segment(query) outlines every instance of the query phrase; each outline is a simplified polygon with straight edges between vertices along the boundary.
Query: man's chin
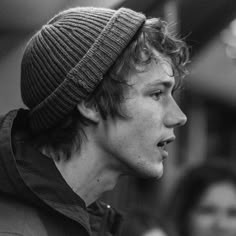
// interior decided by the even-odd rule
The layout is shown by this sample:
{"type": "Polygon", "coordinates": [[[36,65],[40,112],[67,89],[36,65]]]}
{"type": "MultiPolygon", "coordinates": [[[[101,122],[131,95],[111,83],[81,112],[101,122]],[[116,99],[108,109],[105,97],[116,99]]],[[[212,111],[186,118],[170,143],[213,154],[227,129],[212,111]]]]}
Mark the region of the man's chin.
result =
{"type": "Polygon", "coordinates": [[[160,165],[160,163],[152,170],[150,170],[150,178],[160,179],[163,175],[164,171],[164,167],[162,163],[160,165]]]}
{"type": "Polygon", "coordinates": [[[137,176],[138,178],[147,179],[160,179],[163,175],[163,171],[164,173],[163,167],[161,168],[156,169],[158,170],[154,169],[156,170],[151,170],[143,172],[136,174],[139,176],[137,176]]]}

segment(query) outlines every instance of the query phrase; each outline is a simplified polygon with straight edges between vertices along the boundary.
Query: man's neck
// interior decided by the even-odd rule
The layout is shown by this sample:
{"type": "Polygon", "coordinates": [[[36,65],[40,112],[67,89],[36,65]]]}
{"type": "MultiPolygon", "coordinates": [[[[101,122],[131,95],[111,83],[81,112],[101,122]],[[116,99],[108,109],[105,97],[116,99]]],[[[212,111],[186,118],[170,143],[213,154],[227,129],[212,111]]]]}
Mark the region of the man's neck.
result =
{"type": "Polygon", "coordinates": [[[81,149],[79,153],[74,153],[70,159],[65,161],[64,160],[56,161],[55,163],[58,169],[65,180],[75,193],[81,197],[85,201],[86,207],[95,201],[106,191],[113,189],[117,182],[121,172],[116,171],[118,169],[115,163],[111,163],[112,158],[107,156],[95,147],[94,146],[90,147],[87,145],[81,149]]]}

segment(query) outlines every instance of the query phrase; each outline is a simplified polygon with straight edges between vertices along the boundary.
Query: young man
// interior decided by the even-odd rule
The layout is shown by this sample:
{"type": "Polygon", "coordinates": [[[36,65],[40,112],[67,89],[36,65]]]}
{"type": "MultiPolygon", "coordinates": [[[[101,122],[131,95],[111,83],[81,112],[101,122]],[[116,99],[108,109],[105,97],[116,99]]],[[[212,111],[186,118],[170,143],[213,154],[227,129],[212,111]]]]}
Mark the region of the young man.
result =
{"type": "MultiPolygon", "coordinates": [[[[123,8],[116,10],[86,7],[69,9],[58,14],[39,30],[28,43],[22,60],[21,83],[21,90],[23,101],[29,109],[11,111],[0,119],[0,178],[1,182],[0,189],[0,234],[15,235],[90,235],[90,231],[88,211],[92,211],[89,207],[103,192],[113,188],[121,176],[129,175],[160,178],[163,172],[163,161],[168,155],[165,145],[175,140],[174,129],[186,122],[186,117],[171,96],[185,72],[185,65],[188,60],[188,53],[185,44],[168,33],[165,23],[159,19],[148,19],[142,14],[123,8]]],[[[106,222],[102,221],[102,235],[110,235],[115,232],[111,218],[116,224],[118,218],[113,214],[106,222]]],[[[97,205],[92,215],[110,215],[110,210],[97,205]]],[[[101,232],[100,223],[94,228],[101,232]]]]}

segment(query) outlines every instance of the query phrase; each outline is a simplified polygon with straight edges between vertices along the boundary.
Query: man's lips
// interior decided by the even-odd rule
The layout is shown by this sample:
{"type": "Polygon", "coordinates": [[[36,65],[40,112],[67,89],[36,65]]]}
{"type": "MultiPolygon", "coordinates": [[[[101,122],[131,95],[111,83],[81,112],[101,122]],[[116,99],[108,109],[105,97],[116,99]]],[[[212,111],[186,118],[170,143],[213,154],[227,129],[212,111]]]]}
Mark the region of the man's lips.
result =
{"type": "Polygon", "coordinates": [[[161,154],[164,160],[165,159],[168,157],[168,151],[166,149],[167,145],[175,140],[175,136],[171,136],[170,138],[167,138],[160,141],[157,145],[161,154]]]}
{"type": "Polygon", "coordinates": [[[175,140],[175,136],[171,136],[171,137],[164,139],[159,142],[158,142],[157,146],[162,148],[165,149],[167,145],[175,140]]]}

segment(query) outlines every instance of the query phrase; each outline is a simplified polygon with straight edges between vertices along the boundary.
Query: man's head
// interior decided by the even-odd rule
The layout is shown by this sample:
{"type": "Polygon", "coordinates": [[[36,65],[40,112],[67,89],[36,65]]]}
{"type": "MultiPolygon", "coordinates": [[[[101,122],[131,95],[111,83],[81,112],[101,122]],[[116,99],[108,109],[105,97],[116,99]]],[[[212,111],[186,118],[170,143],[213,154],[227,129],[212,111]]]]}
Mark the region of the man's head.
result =
{"type": "Polygon", "coordinates": [[[38,133],[54,126],[71,112],[81,100],[85,100],[93,93],[95,89],[100,83],[109,69],[132,39],[145,20],[145,15],[123,8],[117,11],[107,9],[86,7],[84,8],[73,8],[60,13],[54,17],[36,33],[27,45],[22,62],[21,87],[22,97],[25,104],[31,109],[30,116],[30,122],[32,130],[38,133]]]}
{"type": "MultiPolygon", "coordinates": [[[[127,9],[122,9],[115,11],[107,9],[87,8],[74,8],[58,14],[33,37],[27,46],[22,63],[22,96],[25,103],[30,109],[29,117],[32,131],[36,134],[36,143],[41,147],[46,147],[58,154],[62,152],[64,157],[69,158],[72,151],[79,149],[82,142],[86,136],[83,131],[85,126],[94,125],[93,121],[82,115],[77,105],[85,100],[87,106],[96,108],[104,121],[117,119],[124,120],[132,118],[124,103],[130,101],[129,96],[136,79],[129,79],[134,75],[141,75],[140,79],[145,79],[150,68],[153,73],[163,73],[163,67],[173,80],[169,88],[171,93],[179,82],[175,82],[173,76],[180,78],[185,74],[184,66],[188,59],[187,48],[183,42],[170,35],[167,29],[166,23],[158,19],[146,19],[144,15],[127,9]],[[154,69],[156,65],[160,69],[154,69]]],[[[171,129],[184,122],[185,118],[177,112],[177,118],[171,129]]],[[[153,92],[152,97],[156,96],[153,92]]]]}

